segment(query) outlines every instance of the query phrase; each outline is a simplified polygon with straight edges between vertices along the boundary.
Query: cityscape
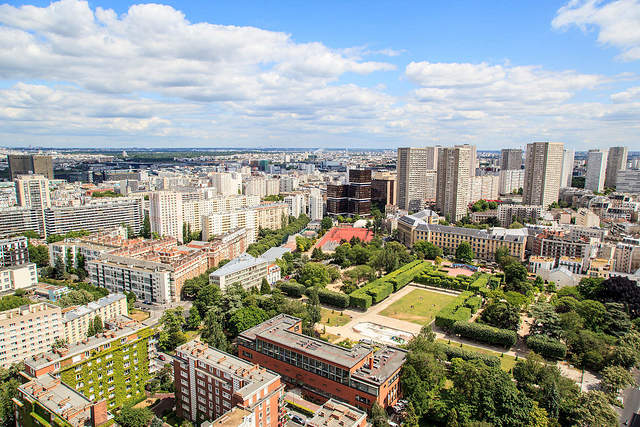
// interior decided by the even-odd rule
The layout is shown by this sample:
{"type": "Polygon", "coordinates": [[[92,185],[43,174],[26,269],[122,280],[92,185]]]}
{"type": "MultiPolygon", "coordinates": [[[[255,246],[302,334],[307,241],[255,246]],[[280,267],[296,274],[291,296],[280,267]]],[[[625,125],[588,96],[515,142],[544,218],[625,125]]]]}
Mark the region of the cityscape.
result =
{"type": "Polygon", "coordinates": [[[63,0],[44,5],[0,4],[0,192],[0,427],[469,427],[640,426],[640,146],[637,142],[638,77],[640,6],[635,0],[561,2],[550,11],[548,5],[472,6],[453,25],[453,5],[337,3],[296,5],[198,4],[107,4],[63,0]],[[423,42],[444,29],[441,47],[433,46],[429,63],[423,42]],[[512,51],[528,50],[529,63],[512,51]]]}

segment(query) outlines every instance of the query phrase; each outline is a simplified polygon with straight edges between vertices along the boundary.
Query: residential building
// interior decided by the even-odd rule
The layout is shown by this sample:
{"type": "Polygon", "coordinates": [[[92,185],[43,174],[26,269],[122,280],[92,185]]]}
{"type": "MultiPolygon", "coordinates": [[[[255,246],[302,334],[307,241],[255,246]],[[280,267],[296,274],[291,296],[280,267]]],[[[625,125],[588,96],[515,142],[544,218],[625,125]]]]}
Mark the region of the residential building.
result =
{"type": "Polygon", "coordinates": [[[229,173],[225,172],[217,172],[210,175],[210,181],[212,185],[216,190],[218,194],[229,195],[235,195],[239,194],[242,187],[241,177],[240,174],[229,173]]]}
{"type": "Polygon", "coordinates": [[[298,177],[288,175],[284,175],[280,177],[280,193],[287,193],[295,191],[298,189],[300,181],[298,177]]]}
{"type": "Polygon", "coordinates": [[[560,184],[558,177],[558,172],[562,170],[562,166],[564,151],[563,143],[543,142],[535,142],[527,145],[525,165],[525,176],[523,190],[523,204],[528,205],[540,205],[545,208],[558,199],[560,184]]]}
{"type": "Polygon", "coordinates": [[[160,191],[151,193],[149,199],[150,203],[149,216],[151,227],[151,231],[156,233],[161,236],[170,236],[176,238],[181,242],[184,240],[183,233],[184,220],[183,219],[182,194],[178,192],[168,191],[160,191]]]}
{"type": "Polygon", "coordinates": [[[586,227],[600,227],[600,217],[593,212],[589,209],[585,208],[579,208],[575,215],[575,224],[579,226],[586,227]]]}
{"type": "MultiPolygon", "coordinates": [[[[203,240],[207,241],[213,238],[230,232],[239,228],[244,228],[248,230],[249,243],[254,243],[258,232],[258,227],[256,223],[256,209],[241,209],[243,210],[230,211],[211,214],[202,218],[202,236],[203,240]]],[[[287,209],[287,205],[284,203],[285,209],[287,209]]]]}
{"type": "Polygon", "coordinates": [[[501,157],[500,170],[520,170],[522,165],[522,149],[505,148],[501,150],[501,157]]]}
{"type": "Polygon", "coordinates": [[[5,237],[12,236],[29,231],[33,231],[41,235],[45,234],[44,224],[40,215],[40,211],[38,209],[34,209],[21,207],[10,207],[6,208],[0,209],[0,237],[5,237]]]}
{"type": "Polygon", "coordinates": [[[320,189],[312,188],[309,194],[309,205],[308,207],[309,215],[308,215],[311,221],[319,221],[323,218],[324,214],[324,203],[322,195],[320,189]]]}
{"type": "Polygon", "coordinates": [[[289,206],[285,203],[265,203],[253,208],[255,211],[255,238],[257,238],[259,229],[269,229],[276,230],[285,226],[288,222],[288,218],[289,206]]]}
{"type": "Polygon", "coordinates": [[[308,419],[306,425],[310,427],[365,427],[367,424],[367,413],[361,409],[335,399],[329,399],[313,414],[312,418],[308,419]]]}
{"type": "MultiPolygon", "coordinates": [[[[190,421],[199,423],[205,420],[214,420],[226,414],[234,414],[234,407],[239,421],[232,426],[263,427],[277,427],[284,424],[283,398],[284,394],[284,386],[279,375],[260,366],[216,349],[196,340],[177,347],[173,361],[176,408],[177,415],[190,421]]],[[[222,424],[231,427],[232,424],[222,424]]]]}
{"type": "Polygon", "coordinates": [[[35,287],[38,283],[37,268],[34,263],[28,263],[7,267],[0,270],[0,293],[8,292],[12,292],[18,289],[31,288],[35,287]]]}
{"type": "Polygon", "coordinates": [[[0,312],[0,367],[6,368],[31,356],[47,351],[56,340],[62,336],[61,311],[60,307],[44,302],[24,306],[0,312]]]}
{"type": "Polygon", "coordinates": [[[241,333],[238,337],[238,353],[241,358],[279,373],[285,382],[302,388],[304,392],[318,400],[338,399],[358,408],[368,410],[376,402],[384,408],[395,404],[401,393],[399,382],[400,372],[405,361],[407,350],[393,347],[367,345],[360,343],[349,349],[331,344],[325,341],[302,334],[302,320],[285,314],[281,314],[241,333]]]}
{"type": "MultiPolygon", "coordinates": [[[[437,181],[436,204],[437,208],[443,216],[448,217],[450,221],[457,221],[466,215],[469,202],[469,197],[471,174],[469,170],[469,166],[471,161],[472,151],[469,146],[457,146],[451,147],[439,148],[438,153],[437,181]]],[[[473,175],[475,177],[475,168],[473,175]]]]}
{"type": "Polygon", "coordinates": [[[582,237],[567,235],[563,232],[555,232],[547,231],[534,236],[532,254],[537,255],[559,258],[563,256],[575,258],[588,258],[595,254],[596,246],[591,244],[591,240],[586,237],[582,237]]]}
{"type": "Polygon", "coordinates": [[[86,339],[89,327],[96,317],[100,318],[103,324],[110,320],[114,319],[121,316],[128,316],[127,297],[123,294],[110,294],[106,296],[82,306],[74,307],[70,310],[65,310],[62,317],[63,337],[67,343],[72,345],[86,339]]]}
{"type": "Polygon", "coordinates": [[[428,241],[441,248],[447,254],[453,254],[461,242],[469,242],[476,258],[487,260],[495,260],[495,250],[501,247],[507,247],[510,255],[522,261],[525,259],[526,235],[526,230],[513,230],[501,228],[493,228],[489,230],[481,230],[459,227],[446,226],[435,224],[427,224],[411,216],[403,216],[398,221],[398,240],[411,248],[418,241],[428,241]]]}
{"type": "Polygon", "coordinates": [[[293,193],[295,194],[288,195],[284,197],[284,201],[288,206],[289,211],[288,215],[296,218],[307,211],[306,201],[304,195],[300,193],[293,193]]]}
{"type": "Polygon", "coordinates": [[[49,179],[54,179],[53,165],[51,156],[43,155],[33,155],[11,154],[7,155],[10,179],[13,180],[20,175],[25,175],[32,174],[41,175],[49,179]]]}
{"type": "Polygon", "coordinates": [[[19,175],[15,180],[16,196],[17,204],[22,207],[38,209],[41,211],[51,207],[51,203],[49,189],[49,180],[45,177],[41,175],[19,175]]]}
{"type": "Polygon", "coordinates": [[[38,283],[34,290],[35,295],[46,298],[51,302],[55,302],[59,300],[59,299],[72,290],[65,286],[60,286],[43,283],[38,283]]]}
{"type": "Polygon", "coordinates": [[[616,191],[624,193],[629,193],[640,194],[640,169],[629,169],[627,170],[621,170],[617,172],[616,183],[616,191]]]}
{"type": "Polygon", "coordinates": [[[431,147],[417,148],[403,147],[397,149],[397,204],[400,209],[416,211],[422,209],[425,200],[430,200],[428,196],[435,193],[436,183],[432,179],[430,183],[426,176],[433,177],[434,173],[438,166],[438,151],[439,147],[431,147]],[[432,171],[431,175],[427,171],[432,171]]]}
{"type": "Polygon", "coordinates": [[[183,199],[183,221],[189,225],[192,231],[202,231],[202,218],[212,214],[238,210],[246,208],[253,207],[260,205],[262,199],[258,196],[244,195],[229,195],[225,196],[219,196],[185,202],[183,199]]]}
{"type": "Polygon", "coordinates": [[[0,240],[0,267],[4,268],[7,267],[24,264],[29,262],[28,241],[26,237],[18,236],[0,240]]]}
{"type": "Polygon", "coordinates": [[[636,244],[620,242],[616,245],[614,257],[614,271],[622,273],[630,274],[634,273],[640,269],[640,245],[636,244]]]}
{"type": "Polygon", "coordinates": [[[521,205],[509,204],[499,204],[497,212],[497,216],[501,226],[507,227],[515,221],[523,223],[526,222],[535,222],[541,217],[543,209],[542,206],[521,205]]]}
{"type": "Polygon", "coordinates": [[[150,377],[150,361],[155,355],[155,346],[154,329],[127,318],[122,317],[116,320],[106,322],[104,332],[73,345],[62,347],[29,357],[25,361],[25,371],[30,377],[40,378],[51,374],[60,378],[65,385],[81,393],[91,401],[106,400],[108,410],[113,411],[123,406],[127,401],[145,399],[144,388],[150,377]]]}
{"type": "Polygon", "coordinates": [[[499,194],[502,195],[511,194],[517,192],[519,189],[524,187],[525,169],[519,169],[517,170],[501,170],[499,173],[499,194]]]}
{"type": "Polygon", "coordinates": [[[390,205],[397,205],[397,174],[390,172],[378,172],[373,174],[371,185],[372,190],[371,201],[383,206],[390,205]]]}
{"type": "Polygon", "coordinates": [[[539,274],[543,270],[552,270],[555,265],[555,258],[550,257],[534,256],[529,257],[529,269],[531,273],[535,274],[539,274]]]}
{"type": "Polygon", "coordinates": [[[604,189],[605,179],[605,175],[607,164],[607,150],[597,149],[588,150],[587,166],[585,182],[585,188],[594,192],[602,192],[604,189]]]}
{"type": "Polygon", "coordinates": [[[479,200],[497,200],[499,197],[499,182],[500,178],[498,174],[494,175],[487,175],[475,176],[471,178],[470,182],[469,199],[469,203],[473,203],[479,200]]]}
{"type": "Polygon", "coordinates": [[[585,268],[585,259],[575,257],[561,256],[558,261],[558,267],[564,267],[573,274],[581,274],[585,268]]]}
{"type": "Polygon", "coordinates": [[[627,166],[628,152],[628,147],[611,147],[608,151],[607,162],[604,187],[609,188],[614,188],[617,184],[617,175],[620,170],[625,170],[627,166]]]}
{"type": "Polygon", "coordinates": [[[230,260],[239,256],[245,252],[248,245],[249,235],[249,231],[245,228],[241,228],[217,237],[210,241],[193,241],[188,243],[188,247],[199,249],[206,254],[208,261],[208,268],[214,268],[223,260],[230,260]]]}
{"type": "MultiPolygon", "coordinates": [[[[218,285],[223,291],[229,286],[235,283],[241,284],[245,289],[249,289],[253,287],[260,287],[263,278],[269,279],[270,272],[269,269],[272,264],[265,259],[261,257],[256,258],[246,253],[233,259],[229,262],[209,275],[209,283],[218,285]]],[[[271,275],[272,279],[278,275],[274,270],[271,275]]],[[[279,278],[270,282],[273,285],[279,278]]]]}
{"type": "Polygon", "coordinates": [[[563,155],[560,187],[571,187],[572,180],[573,176],[573,171],[575,156],[575,151],[568,149],[563,149],[563,155]]]}
{"type": "Polygon", "coordinates": [[[113,416],[108,412],[107,401],[103,399],[92,401],[71,387],[63,383],[61,379],[51,374],[47,374],[37,378],[32,379],[18,387],[14,400],[17,426],[24,427],[37,426],[97,427],[111,424],[113,416]]]}

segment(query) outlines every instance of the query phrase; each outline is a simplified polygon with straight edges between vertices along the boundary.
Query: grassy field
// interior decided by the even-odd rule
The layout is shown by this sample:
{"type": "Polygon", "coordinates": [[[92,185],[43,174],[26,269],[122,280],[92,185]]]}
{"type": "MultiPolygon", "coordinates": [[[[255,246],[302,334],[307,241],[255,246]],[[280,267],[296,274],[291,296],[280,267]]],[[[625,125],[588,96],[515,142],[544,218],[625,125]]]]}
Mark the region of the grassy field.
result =
{"type": "Polygon", "coordinates": [[[434,320],[436,314],[440,309],[451,301],[455,299],[455,296],[440,293],[422,289],[417,289],[412,291],[399,300],[395,302],[381,312],[381,315],[415,323],[422,325],[429,324],[434,320]]]}
{"type": "MultiPolygon", "coordinates": [[[[494,356],[500,358],[501,364],[501,368],[506,371],[510,371],[516,363],[515,357],[510,355],[505,354],[501,357],[501,353],[465,344],[461,344],[463,349],[476,352],[494,356]]],[[[450,346],[460,347],[460,343],[451,342],[450,346]]],[[[443,339],[438,339],[438,341],[447,344],[449,340],[443,339]]]]}
{"type": "Polygon", "coordinates": [[[151,313],[137,309],[134,309],[129,313],[130,317],[139,322],[141,322],[149,318],[151,313]]]}
{"type": "Polygon", "coordinates": [[[342,326],[346,324],[351,320],[351,316],[344,314],[338,310],[334,310],[323,308],[321,308],[321,318],[320,323],[329,326],[342,326]]]}

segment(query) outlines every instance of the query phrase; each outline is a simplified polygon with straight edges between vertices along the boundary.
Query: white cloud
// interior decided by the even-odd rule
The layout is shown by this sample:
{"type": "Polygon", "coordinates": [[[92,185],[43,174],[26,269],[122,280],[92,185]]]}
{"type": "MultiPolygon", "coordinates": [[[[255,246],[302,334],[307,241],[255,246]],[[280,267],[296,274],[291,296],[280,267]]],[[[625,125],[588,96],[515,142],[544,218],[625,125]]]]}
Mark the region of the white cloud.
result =
{"type": "Polygon", "coordinates": [[[636,0],[617,0],[606,3],[600,0],[571,0],[568,4],[559,9],[556,16],[552,22],[552,26],[557,29],[566,29],[575,25],[585,31],[596,28],[598,29],[598,42],[604,45],[616,47],[622,51],[620,57],[628,61],[640,59],[640,2],[636,0]]]}

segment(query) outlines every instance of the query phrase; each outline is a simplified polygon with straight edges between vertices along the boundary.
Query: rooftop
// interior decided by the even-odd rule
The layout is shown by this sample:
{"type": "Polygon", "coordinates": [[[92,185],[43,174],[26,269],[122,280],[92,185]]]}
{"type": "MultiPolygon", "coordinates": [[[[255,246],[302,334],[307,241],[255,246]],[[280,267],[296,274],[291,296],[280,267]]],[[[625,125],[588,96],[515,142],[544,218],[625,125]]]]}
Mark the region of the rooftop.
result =
{"type": "Polygon", "coordinates": [[[72,310],[65,313],[64,316],[63,322],[71,321],[79,317],[81,317],[98,310],[120,300],[126,299],[126,296],[123,294],[113,293],[115,294],[110,294],[97,300],[76,308],[72,310]]]}
{"type": "Polygon", "coordinates": [[[247,253],[244,253],[229,262],[222,267],[216,270],[210,274],[210,277],[219,277],[234,273],[251,267],[256,266],[267,263],[267,260],[261,257],[256,258],[247,253]]]}
{"type": "Polygon", "coordinates": [[[291,249],[290,248],[280,247],[272,247],[262,254],[261,257],[271,263],[275,262],[276,259],[282,258],[283,255],[287,253],[291,253],[291,249]]]}
{"type": "Polygon", "coordinates": [[[205,422],[201,424],[201,427],[211,427],[215,426],[232,427],[236,427],[242,425],[245,418],[251,415],[251,412],[245,409],[236,406],[212,422],[205,422]]]}
{"type": "Polygon", "coordinates": [[[360,425],[363,420],[366,419],[367,413],[355,407],[340,401],[332,399],[329,399],[315,412],[313,418],[308,420],[307,425],[311,427],[320,427],[324,426],[331,427],[348,427],[360,425]]]}
{"type": "Polygon", "coordinates": [[[342,240],[349,241],[353,238],[357,238],[364,242],[368,242],[372,240],[374,236],[374,233],[368,229],[364,228],[359,228],[344,226],[337,226],[332,228],[316,243],[315,247],[324,248],[328,244],[335,243],[339,244],[342,240]]]}

